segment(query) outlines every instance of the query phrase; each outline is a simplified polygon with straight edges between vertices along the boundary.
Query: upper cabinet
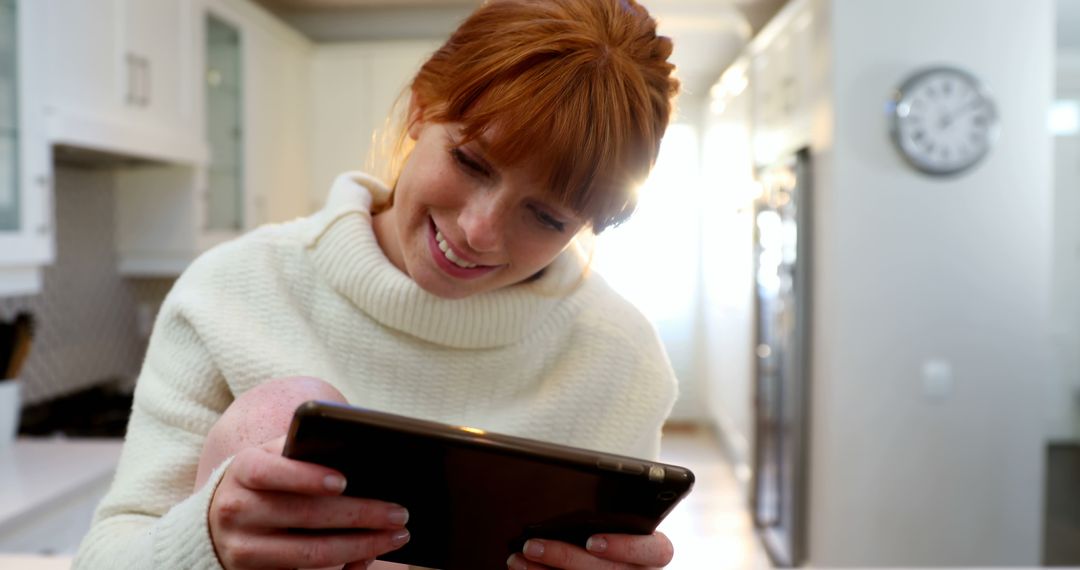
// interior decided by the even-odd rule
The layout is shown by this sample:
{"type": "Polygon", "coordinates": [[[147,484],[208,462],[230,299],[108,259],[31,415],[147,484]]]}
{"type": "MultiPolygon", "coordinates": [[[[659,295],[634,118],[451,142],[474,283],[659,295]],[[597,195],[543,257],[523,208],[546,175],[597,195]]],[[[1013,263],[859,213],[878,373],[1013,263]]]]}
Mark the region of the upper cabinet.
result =
{"type": "Polygon", "coordinates": [[[205,99],[206,133],[210,146],[210,159],[207,176],[205,229],[211,231],[240,231],[244,229],[244,116],[241,35],[238,27],[208,12],[205,17],[205,99]]]}
{"type": "Polygon", "coordinates": [[[43,38],[44,14],[39,0],[0,0],[0,295],[32,294],[38,292],[41,286],[40,267],[52,262],[55,256],[54,234],[52,226],[52,176],[51,155],[44,132],[43,69],[36,58],[41,48],[35,44],[43,38]]]}
{"type": "Polygon", "coordinates": [[[185,58],[191,58],[194,119],[183,128],[192,130],[206,148],[205,159],[194,163],[147,163],[119,169],[116,174],[116,241],[120,273],[132,276],[176,276],[194,259],[211,247],[264,223],[285,221],[308,213],[306,198],[309,167],[308,139],[310,42],[247,0],[188,0],[192,45],[185,58]]]}
{"type": "Polygon", "coordinates": [[[124,0],[123,5],[121,32],[125,81],[125,86],[128,115],[156,129],[178,129],[194,139],[195,132],[187,126],[194,117],[193,101],[196,79],[189,71],[192,67],[192,13],[188,2],[184,0],[124,0]]]}
{"type": "Polygon", "coordinates": [[[206,160],[206,144],[200,139],[196,121],[195,35],[193,29],[195,14],[191,0],[38,0],[47,6],[47,28],[46,65],[50,72],[48,89],[49,107],[48,132],[53,143],[129,156],[169,162],[198,163],[206,160]]]}
{"type": "Polygon", "coordinates": [[[821,43],[815,41],[815,34],[819,33],[812,2],[796,2],[787,5],[759,34],[751,43],[747,50],[751,61],[749,81],[753,92],[753,137],[752,146],[756,163],[761,165],[773,163],[781,154],[789,153],[809,144],[812,134],[812,117],[815,92],[822,84],[816,76],[819,58],[815,57],[814,50],[821,43]]]}

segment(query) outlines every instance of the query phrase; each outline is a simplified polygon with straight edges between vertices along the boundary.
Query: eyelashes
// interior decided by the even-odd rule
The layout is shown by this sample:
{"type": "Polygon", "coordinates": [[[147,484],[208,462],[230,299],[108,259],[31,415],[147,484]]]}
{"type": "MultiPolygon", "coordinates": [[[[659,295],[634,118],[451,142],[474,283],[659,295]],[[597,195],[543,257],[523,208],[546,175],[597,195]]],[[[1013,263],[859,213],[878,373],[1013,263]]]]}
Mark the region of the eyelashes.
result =
{"type": "MultiPolygon", "coordinates": [[[[489,180],[493,177],[489,169],[482,163],[472,158],[459,147],[455,146],[448,149],[456,164],[469,176],[482,180],[489,180]]],[[[562,233],[566,228],[566,223],[546,212],[542,207],[530,204],[529,208],[538,222],[544,227],[562,233]]]]}
{"type": "Polygon", "coordinates": [[[559,232],[563,232],[565,229],[565,223],[553,217],[537,207],[531,206],[530,207],[538,221],[539,221],[544,225],[559,232]]]}
{"type": "Polygon", "coordinates": [[[484,166],[470,157],[458,147],[451,147],[450,152],[455,161],[468,173],[483,178],[490,178],[491,174],[484,166]]]}

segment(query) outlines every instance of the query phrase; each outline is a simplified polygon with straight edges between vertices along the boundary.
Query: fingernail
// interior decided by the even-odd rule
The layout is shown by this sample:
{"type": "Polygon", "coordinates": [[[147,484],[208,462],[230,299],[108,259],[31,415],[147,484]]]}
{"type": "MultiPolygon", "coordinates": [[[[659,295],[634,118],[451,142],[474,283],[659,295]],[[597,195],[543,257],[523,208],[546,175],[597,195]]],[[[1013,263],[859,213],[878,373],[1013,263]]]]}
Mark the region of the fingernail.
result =
{"type": "Polygon", "coordinates": [[[526,563],[520,559],[520,557],[516,554],[512,554],[507,560],[507,566],[512,570],[527,570],[526,563]]]}
{"type": "Polygon", "coordinates": [[[398,526],[404,526],[409,519],[409,513],[407,509],[403,508],[395,508],[390,511],[388,515],[388,519],[391,524],[398,526]]]}
{"type": "Polygon", "coordinates": [[[586,545],[586,549],[590,551],[595,552],[601,553],[606,551],[608,545],[606,539],[599,537],[590,537],[587,541],[586,545]]]}
{"type": "Polygon", "coordinates": [[[402,546],[410,540],[410,534],[408,530],[402,530],[397,532],[392,536],[391,541],[394,546],[402,546]]]}
{"type": "Polygon", "coordinates": [[[544,545],[542,541],[537,540],[530,540],[525,543],[523,551],[526,556],[532,558],[539,558],[543,556],[544,552],[544,545]]]}
{"type": "Polygon", "coordinates": [[[329,475],[324,478],[324,485],[327,490],[338,493],[342,492],[345,488],[347,483],[344,477],[337,475],[329,475]]]}

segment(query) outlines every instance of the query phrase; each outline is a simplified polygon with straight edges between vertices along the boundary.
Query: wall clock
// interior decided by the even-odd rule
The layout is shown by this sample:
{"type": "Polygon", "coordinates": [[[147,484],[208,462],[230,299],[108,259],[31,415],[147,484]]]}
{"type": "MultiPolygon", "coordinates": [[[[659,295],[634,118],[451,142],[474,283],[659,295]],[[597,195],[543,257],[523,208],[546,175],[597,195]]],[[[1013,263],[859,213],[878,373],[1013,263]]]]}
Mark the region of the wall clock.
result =
{"type": "Polygon", "coordinates": [[[929,175],[946,176],[958,174],[969,169],[985,157],[997,139],[999,126],[996,106],[988,89],[972,74],[957,68],[941,66],[921,70],[907,77],[896,90],[890,105],[892,139],[898,151],[911,166],[929,175]]]}

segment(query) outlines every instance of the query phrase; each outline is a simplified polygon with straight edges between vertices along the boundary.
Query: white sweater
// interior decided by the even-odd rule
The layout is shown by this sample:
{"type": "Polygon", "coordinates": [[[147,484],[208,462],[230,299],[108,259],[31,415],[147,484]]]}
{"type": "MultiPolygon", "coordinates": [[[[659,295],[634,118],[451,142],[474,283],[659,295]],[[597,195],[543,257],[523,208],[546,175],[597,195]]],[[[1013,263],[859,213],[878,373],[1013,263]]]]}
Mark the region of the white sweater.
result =
{"type": "Polygon", "coordinates": [[[673,372],[652,326],[598,277],[587,272],[575,247],[563,252],[539,280],[460,300],[446,300],[427,293],[391,264],[376,243],[369,213],[373,202],[389,195],[384,185],[365,175],[351,172],[336,180],[325,208],[309,218],[263,227],[205,253],[184,272],[162,305],[136,389],[132,415],[116,477],[76,558],[75,568],[218,569],[207,523],[210,498],[228,462],[218,468],[203,488],[191,494],[204,437],[235,397],[266,380],[297,375],[320,377],[335,386],[352,404],[404,415],[651,459],[658,454],[661,425],[673,405],[676,389],[673,372]]]}

